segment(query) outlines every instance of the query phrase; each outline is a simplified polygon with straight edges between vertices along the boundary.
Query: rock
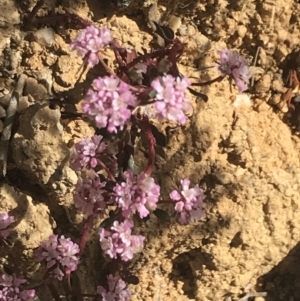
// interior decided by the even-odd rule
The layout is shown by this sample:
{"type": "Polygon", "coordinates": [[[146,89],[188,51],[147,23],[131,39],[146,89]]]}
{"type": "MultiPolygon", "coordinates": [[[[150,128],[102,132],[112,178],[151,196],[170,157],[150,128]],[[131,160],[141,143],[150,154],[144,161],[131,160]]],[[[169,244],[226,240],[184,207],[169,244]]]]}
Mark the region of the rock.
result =
{"type": "Polygon", "coordinates": [[[168,21],[168,24],[169,26],[174,32],[176,35],[177,30],[180,28],[182,23],[180,18],[176,16],[172,15],[168,21]]]}
{"type": "Polygon", "coordinates": [[[257,93],[261,93],[268,92],[270,89],[271,85],[272,75],[268,73],[266,74],[264,74],[259,81],[255,86],[255,89],[257,93]]]}
{"type": "Polygon", "coordinates": [[[20,117],[20,126],[12,141],[13,157],[18,168],[19,168],[29,173],[30,177],[43,186],[49,183],[54,174],[63,170],[64,165],[68,163],[69,154],[69,150],[62,140],[61,134],[58,126],[60,123],[60,114],[59,110],[52,110],[45,105],[35,104],[26,109],[20,117]]]}
{"type": "Polygon", "coordinates": [[[54,41],[54,30],[51,28],[42,28],[33,33],[36,40],[40,45],[49,47],[53,45],[54,41]]]}
{"type": "Polygon", "coordinates": [[[61,86],[63,91],[65,87],[66,88],[70,87],[75,84],[78,78],[75,76],[79,71],[81,67],[82,69],[82,60],[73,52],[72,52],[68,55],[61,55],[58,60],[57,63],[54,74],[54,76],[57,82],[57,84],[61,86]]]}
{"type": "Polygon", "coordinates": [[[51,109],[45,104],[34,104],[27,108],[20,116],[20,125],[17,132],[14,136],[11,143],[13,151],[12,156],[15,162],[17,168],[21,169],[27,174],[30,181],[39,185],[48,192],[48,195],[57,203],[66,207],[73,206],[73,197],[72,192],[77,180],[77,176],[74,171],[69,168],[69,158],[70,150],[63,141],[62,136],[62,126],[60,123],[60,111],[51,109]]]}
{"type": "Polygon", "coordinates": [[[24,93],[25,95],[29,95],[33,98],[35,102],[40,103],[47,103],[47,101],[49,97],[48,91],[47,90],[43,85],[39,84],[37,80],[31,77],[27,77],[24,89],[24,93]]]}
{"type": "Polygon", "coordinates": [[[0,4],[0,28],[6,28],[11,26],[16,25],[20,23],[20,15],[17,7],[14,1],[6,0],[2,0],[0,4]]]}
{"type": "MultiPolygon", "coordinates": [[[[57,226],[51,215],[49,209],[45,204],[41,203],[39,199],[34,199],[28,195],[17,190],[13,187],[7,184],[2,183],[0,186],[0,212],[5,212],[15,217],[16,222],[15,226],[10,237],[15,237],[11,251],[11,256],[6,257],[6,261],[12,266],[23,271],[28,271],[28,269],[36,269],[37,264],[33,261],[35,261],[33,250],[38,247],[41,241],[48,239],[49,236],[53,234],[53,229],[57,226]]],[[[2,255],[0,248],[0,254],[2,255]]]]}

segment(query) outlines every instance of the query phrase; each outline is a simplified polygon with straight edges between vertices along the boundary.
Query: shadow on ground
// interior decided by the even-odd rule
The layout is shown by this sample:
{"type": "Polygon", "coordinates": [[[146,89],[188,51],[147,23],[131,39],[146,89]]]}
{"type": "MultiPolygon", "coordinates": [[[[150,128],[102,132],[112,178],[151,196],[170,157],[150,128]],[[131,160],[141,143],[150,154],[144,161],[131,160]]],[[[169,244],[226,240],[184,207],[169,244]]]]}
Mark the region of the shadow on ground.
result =
{"type": "Polygon", "coordinates": [[[288,254],[282,261],[269,272],[262,276],[258,279],[257,288],[258,291],[266,291],[267,293],[266,301],[277,301],[300,300],[300,243],[298,243],[288,254]]]}

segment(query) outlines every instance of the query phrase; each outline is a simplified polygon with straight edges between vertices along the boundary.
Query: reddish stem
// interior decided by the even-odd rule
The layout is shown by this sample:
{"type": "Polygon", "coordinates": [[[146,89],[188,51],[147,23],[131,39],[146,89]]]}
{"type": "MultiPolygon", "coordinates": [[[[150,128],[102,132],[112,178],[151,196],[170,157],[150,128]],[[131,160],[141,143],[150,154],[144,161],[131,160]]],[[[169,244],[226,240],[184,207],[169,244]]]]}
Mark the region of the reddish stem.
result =
{"type": "Polygon", "coordinates": [[[107,73],[110,75],[116,76],[116,75],[107,65],[104,61],[102,57],[100,56],[99,55],[99,60],[101,64],[107,73]]]}
{"type": "Polygon", "coordinates": [[[150,124],[148,116],[144,115],[143,118],[143,122],[144,130],[146,135],[148,147],[148,164],[146,169],[145,172],[147,175],[151,175],[153,171],[155,160],[155,150],[156,140],[154,136],[153,135],[150,124]]]}
{"type": "MultiPolygon", "coordinates": [[[[99,59],[99,60],[101,64],[105,70],[108,74],[113,76],[118,77],[114,72],[114,71],[110,69],[104,61],[102,57],[101,56],[100,54],[99,59]]],[[[138,88],[131,85],[127,83],[132,91],[138,93],[142,93],[144,90],[144,88],[138,88]]],[[[115,55],[117,56],[116,52],[115,50],[115,55]]],[[[118,62],[119,64],[119,61],[118,62]]]]}
{"type": "Polygon", "coordinates": [[[134,59],[128,65],[127,63],[127,68],[130,69],[136,65],[138,63],[144,61],[144,60],[149,58],[150,59],[156,58],[161,56],[168,55],[170,51],[170,49],[160,49],[156,51],[151,53],[147,53],[142,55],[140,55],[134,59]]]}
{"type": "MultiPolygon", "coordinates": [[[[126,66],[125,62],[123,61],[122,57],[119,52],[119,50],[122,50],[123,48],[119,45],[115,39],[110,43],[112,50],[113,50],[118,64],[121,68],[126,66]]],[[[127,51],[126,50],[126,49],[123,50],[127,51]]]]}
{"type": "Polygon", "coordinates": [[[107,172],[108,176],[110,179],[111,180],[115,182],[116,182],[115,178],[107,166],[99,159],[98,160],[98,164],[107,172]]]}
{"type": "Polygon", "coordinates": [[[88,240],[89,234],[93,226],[93,225],[95,218],[95,214],[93,214],[89,216],[85,223],[85,225],[83,233],[81,237],[81,239],[79,245],[80,253],[79,251],[79,256],[81,256],[83,252],[85,246],[88,240]]]}

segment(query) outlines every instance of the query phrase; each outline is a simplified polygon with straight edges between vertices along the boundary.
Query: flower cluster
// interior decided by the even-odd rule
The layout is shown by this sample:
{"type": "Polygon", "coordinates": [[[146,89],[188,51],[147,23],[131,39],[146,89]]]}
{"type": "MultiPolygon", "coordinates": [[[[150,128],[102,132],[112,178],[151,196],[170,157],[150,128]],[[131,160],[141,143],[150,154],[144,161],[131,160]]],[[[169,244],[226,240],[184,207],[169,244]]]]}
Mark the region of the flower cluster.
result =
{"type": "Polygon", "coordinates": [[[114,222],[112,227],[108,230],[101,227],[99,231],[100,243],[101,247],[105,254],[106,254],[111,258],[115,258],[119,255],[123,261],[127,261],[132,259],[134,254],[139,252],[143,249],[145,237],[138,235],[131,235],[133,224],[133,222],[129,220],[125,220],[124,222],[120,223],[117,221],[114,222]]]}
{"type": "Polygon", "coordinates": [[[74,195],[74,199],[75,207],[82,211],[82,213],[88,216],[94,213],[100,213],[100,214],[104,213],[106,207],[106,203],[104,200],[103,193],[105,192],[104,188],[107,182],[102,182],[97,174],[93,170],[92,172],[83,174],[83,178],[79,178],[79,179],[75,187],[74,195]]]}
{"type": "Polygon", "coordinates": [[[136,96],[132,94],[127,84],[116,77],[112,76],[107,76],[103,77],[99,77],[93,81],[93,89],[89,89],[82,106],[83,112],[87,114],[90,119],[95,121],[97,128],[106,128],[110,132],[117,132],[118,128],[122,130],[124,126],[131,116],[131,110],[136,107],[137,103],[136,96]]]}
{"type": "Polygon", "coordinates": [[[180,215],[179,221],[183,224],[196,221],[200,219],[204,214],[204,206],[203,201],[205,197],[203,190],[198,187],[198,184],[193,188],[189,188],[190,184],[190,179],[182,179],[181,182],[181,193],[174,189],[170,194],[170,198],[176,202],[175,209],[180,215]]]}
{"type": "Polygon", "coordinates": [[[69,274],[73,271],[76,270],[79,259],[78,252],[79,254],[79,246],[71,241],[70,238],[66,238],[62,235],[59,239],[57,235],[51,235],[47,241],[42,241],[36,252],[36,256],[38,261],[46,263],[47,268],[51,270],[55,278],[62,280],[63,276],[69,274]]]}
{"type": "Polygon", "coordinates": [[[138,212],[140,217],[143,218],[149,215],[149,209],[154,210],[156,209],[160,194],[160,186],[155,183],[153,178],[147,175],[143,172],[135,176],[132,171],[129,170],[123,173],[126,181],[116,185],[114,188],[114,192],[115,194],[114,199],[118,207],[122,209],[122,213],[125,218],[129,218],[134,213],[138,212]]]}
{"type": "Polygon", "coordinates": [[[14,273],[12,276],[4,274],[0,274],[0,300],[5,301],[31,301],[36,299],[35,290],[31,289],[27,290],[26,289],[22,289],[22,285],[28,282],[24,278],[20,277],[18,278],[14,273]]]}
{"type": "Polygon", "coordinates": [[[240,92],[244,92],[247,88],[247,84],[249,83],[249,77],[250,73],[248,64],[244,57],[237,53],[227,49],[224,49],[217,52],[220,54],[220,62],[218,66],[217,67],[220,71],[223,76],[229,75],[235,82],[240,92]]]}
{"type": "Polygon", "coordinates": [[[187,120],[185,113],[191,109],[190,100],[186,95],[189,87],[191,83],[189,79],[185,77],[181,78],[179,77],[175,78],[170,75],[166,75],[152,81],[151,86],[156,92],[156,102],[153,104],[157,112],[157,118],[161,121],[165,119],[184,125],[187,120]]]}
{"type": "Polygon", "coordinates": [[[102,141],[103,136],[99,135],[95,135],[90,138],[86,138],[77,143],[73,149],[70,158],[70,165],[73,170],[80,170],[84,168],[95,168],[98,164],[97,160],[97,156],[102,153],[106,150],[106,143],[102,141]]]}
{"type": "Polygon", "coordinates": [[[15,220],[13,216],[10,216],[6,213],[0,213],[0,238],[5,238],[9,236],[11,229],[9,229],[9,227],[15,220]]]}
{"type": "Polygon", "coordinates": [[[107,278],[108,289],[106,289],[102,286],[98,286],[97,289],[97,293],[103,298],[100,300],[107,301],[126,301],[130,299],[131,294],[130,290],[126,287],[126,283],[121,279],[110,274],[107,278]]]}
{"type": "Polygon", "coordinates": [[[87,58],[88,63],[92,66],[94,66],[99,63],[98,52],[107,45],[113,40],[111,32],[108,28],[104,27],[100,29],[91,25],[87,27],[79,34],[75,40],[71,42],[71,49],[77,51],[77,55],[84,58],[87,58]]]}

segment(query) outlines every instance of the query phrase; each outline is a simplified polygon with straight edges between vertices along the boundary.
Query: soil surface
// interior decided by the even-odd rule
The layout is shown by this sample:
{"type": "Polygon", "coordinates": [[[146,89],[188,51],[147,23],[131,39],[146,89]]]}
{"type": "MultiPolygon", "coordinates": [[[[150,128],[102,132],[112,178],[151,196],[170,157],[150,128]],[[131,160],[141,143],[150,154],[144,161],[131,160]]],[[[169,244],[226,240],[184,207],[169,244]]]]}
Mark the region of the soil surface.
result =
{"type": "MultiPolygon", "coordinates": [[[[153,20],[170,25],[185,45],[185,50],[180,62],[180,72],[196,81],[213,79],[219,73],[213,69],[201,71],[201,67],[213,65],[218,58],[217,51],[224,48],[236,50],[243,54],[252,67],[253,75],[248,92],[241,95],[227,79],[201,89],[209,98],[208,103],[193,97],[193,111],[185,128],[163,123],[159,128],[168,137],[164,158],[157,156],[155,175],[165,197],[175,187],[182,177],[188,177],[205,189],[206,216],[199,222],[185,227],[176,223],[166,224],[154,218],[139,230],[147,239],[146,248],[130,267],[141,282],[136,286],[131,285],[132,301],[215,300],[295,301],[300,300],[300,189],[300,108],[297,101],[297,89],[292,92],[292,109],[282,100],[287,89],[289,67],[296,70],[300,61],[298,51],[300,36],[300,3],[295,0],[235,0],[183,0],[133,0],[125,9],[117,8],[110,0],[46,0],[36,16],[44,16],[50,13],[72,13],[92,22],[97,26],[107,26],[122,45],[133,47],[139,51],[158,46],[160,42],[153,32],[153,20]]],[[[80,139],[93,134],[95,130],[84,120],[66,118],[65,112],[76,112],[93,79],[102,74],[101,68],[82,69],[82,59],[70,50],[69,42],[79,33],[78,27],[66,17],[45,19],[31,23],[24,21],[36,4],[35,0],[18,1],[2,0],[0,6],[0,96],[3,102],[12,92],[21,73],[27,76],[24,92],[21,98],[9,150],[7,175],[0,183],[0,212],[9,212],[16,217],[16,235],[8,253],[7,248],[0,249],[0,271],[7,266],[14,270],[26,272],[27,277],[37,278],[44,273],[34,261],[33,250],[52,233],[68,235],[78,240],[83,217],[74,208],[72,193],[78,177],[69,167],[70,148],[80,139]]],[[[95,226],[92,236],[74,278],[74,287],[80,286],[83,292],[93,293],[101,280],[103,264],[95,226]]],[[[145,158],[142,148],[137,150],[136,164],[144,164],[145,158]]],[[[38,295],[41,301],[52,300],[46,290],[40,290],[38,295]]],[[[112,52],[104,50],[107,59],[113,59],[112,52]]],[[[1,131],[5,117],[0,120],[1,131]]]]}

